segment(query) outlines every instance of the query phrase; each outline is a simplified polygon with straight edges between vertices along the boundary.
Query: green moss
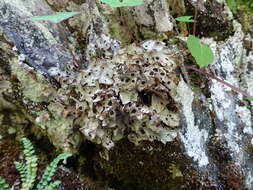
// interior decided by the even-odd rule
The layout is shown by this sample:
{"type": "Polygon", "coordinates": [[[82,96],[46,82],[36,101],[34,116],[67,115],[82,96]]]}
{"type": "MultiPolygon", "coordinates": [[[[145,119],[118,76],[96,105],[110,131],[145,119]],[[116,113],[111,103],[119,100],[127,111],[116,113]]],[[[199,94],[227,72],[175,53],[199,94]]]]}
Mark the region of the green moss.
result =
{"type": "Polygon", "coordinates": [[[245,10],[249,12],[253,13],[253,1],[251,0],[236,0],[237,5],[239,8],[243,6],[244,8],[245,6],[245,10]]]}
{"type": "Polygon", "coordinates": [[[130,189],[141,190],[151,190],[155,189],[164,190],[178,190],[185,182],[183,178],[182,167],[182,163],[186,163],[185,159],[184,162],[177,152],[181,150],[177,143],[173,142],[166,145],[158,142],[151,143],[149,142],[143,142],[142,145],[137,147],[131,143],[125,140],[123,140],[117,144],[117,145],[109,154],[109,161],[102,159],[98,156],[98,161],[95,168],[97,175],[104,181],[106,176],[112,187],[118,190],[130,189]],[[102,176],[101,174],[106,174],[102,176]]]}

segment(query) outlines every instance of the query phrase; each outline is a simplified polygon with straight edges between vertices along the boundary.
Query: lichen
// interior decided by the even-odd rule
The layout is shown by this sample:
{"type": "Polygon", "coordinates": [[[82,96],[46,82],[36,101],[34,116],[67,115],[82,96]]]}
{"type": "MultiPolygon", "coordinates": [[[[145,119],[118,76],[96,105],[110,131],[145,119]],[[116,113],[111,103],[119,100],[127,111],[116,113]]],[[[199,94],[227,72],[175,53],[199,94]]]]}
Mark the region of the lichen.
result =
{"type": "Polygon", "coordinates": [[[206,152],[204,147],[206,146],[206,142],[208,137],[208,132],[204,129],[200,129],[198,125],[195,125],[194,119],[195,117],[192,109],[192,105],[194,98],[194,94],[188,86],[182,81],[181,80],[177,89],[178,93],[178,101],[182,103],[182,108],[183,112],[186,122],[186,128],[183,128],[180,134],[181,137],[188,155],[193,158],[193,160],[197,162],[200,167],[206,166],[209,162],[209,160],[206,152]]]}
{"type": "Polygon", "coordinates": [[[47,106],[48,110],[48,112],[40,112],[36,120],[36,124],[40,126],[41,128],[46,130],[48,136],[51,141],[51,143],[55,145],[55,147],[62,149],[67,152],[71,151],[71,152],[75,151],[77,147],[74,146],[81,144],[80,143],[81,139],[79,135],[77,134],[73,134],[73,118],[69,117],[64,117],[64,108],[62,105],[55,103],[51,103],[51,104],[47,106]],[[49,117],[48,113],[52,114],[49,117]]]}
{"type": "Polygon", "coordinates": [[[17,78],[20,82],[21,88],[24,96],[34,102],[39,102],[48,101],[56,91],[53,87],[49,85],[42,75],[40,73],[36,72],[32,69],[28,70],[21,65],[22,63],[17,60],[17,58],[13,58],[11,65],[10,63],[13,73],[17,76],[17,78]]]}
{"type": "Polygon", "coordinates": [[[23,103],[29,107],[35,117],[35,123],[45,133],[56,147],[66,150],[72,151],[79,145],[83,138],[90,140],[96,144],[100,144],[107,149],[111,149],[116,142],[126,137],[135,144],[139,144],[142,141],[147,140],[152,141],[156,140],[166,143],[174,140],[177,135],[180,118],[174,98],[177,93],[175,89],[180,79],[176,71],[177,63],[181,60],[175,56],[176,49],[174,45],[168,49],[162,41],[147,41],[140,46],[133,44],[121,50],[118,41],[110,38],[104,34],[100,34],[100,37],[94,33],[92,39],[90,35],[91,44],[103,53],[102,58],[94,58],[96,51],[90,54],[90,63],[86,69],[81,71],[74,77],[66,75],[55,75],[54,79],[59,83],[60,88],[53,88],[44,78],[40,72],[36,72],[25,63],[25,56],[19,55],[19,59],[16,58],[12,59],[11,70],[16,76],[19,82],[19,86],[23,99],[23,103]],[[77,125],[83,136],[78,133],[73,133],[73,126],[77,125]],[[61,133],[61,139],[57,138],[61,133]],[[41,105],[47,102],[46,105],[41,105]]]}
{"type": "MultiPolygon", "coordinates": [[[[69,11],[81,9],[82,13],[78,19],[71,18],[66,24],[67,28],[53,26],[49,29],[50,24],[36,24],[24,21],[22,31],[26,29],[29,35],[21,39],[27,44],[31,44],[35,47],[54,45],[53,55],[43,52],[40,48],[33,52],[22,51],[20,44],[14,51],[19,52],[19,56],[11,60],[11,72],[16,81],[17,88],[10,89],[10,84],[5,79],[0,82],[0,86],[8,91],[15,90],[19,92],[18,99],[31,115],[30,119],[33,125],[49,138],[52,143],[58,148],[66,151],[75,152],[85,140],[97,148],[91,152],[98,155],[97,160],[90,159],[92,171],[100,167],[114,177],[127,183],[129,179],[139,184],[152,189],[154,183],[161,189],[174,189],[174,182],[185,185],[183,179],[190,183],[212,186],[217,184],[217,178],[225,181],[218,185],[222,186],[230,179],[239,179],[238,183],[233,183],[231,187],[235,187],[242,182],[241,174],[229,169],[239,165],[247,175],[247,185],[251,188],[252,178],[252,167],[245,166],[244,159],[250,159],[250,153],[244,150],[245,140],[249,145],[253,134],[251,127],[252,119],[248,101],[244,104],[242,96],[234,94],[230,89],[215,81],[206,77],[199,77],[194,86],[197,90],[193,90],[189,85],[194,82],[186,76],[189,72],[183,72],[183,64],[189,64],[190,58],[186,58],[184,42],[175,40],[174,34],[175,20],[171,17],[192,13],[197,1],[187,1],[187,11],[183,1],[162,1],[146,0],[145,4],[137,7],[111,8],[97,1],[88,1],[84,3],[78,0],[78,5],[72,2],[63,1],[69,11]],[[66,30],[67,40],[71,41],[69,51],[61,43],[59,29],[66,30]],[[75,55],[75,51],[80,51],[80,67],[74,69],[73,59],[75,55]],[[217,164],[220,159],[227,161],[226,157],[234,161],[223,165],[217,164]],[[30,66],[34,66],[33,56],[38,54],[40,58],[33,70],[30,66]],[[51,78],[57,83],[56,88],[44,78],[51,78]],[[41,64],[49,63],[50,67],[41,69],[41,64]],[[68,29],[75,32],[69,37],[68,29]],[[225,174],[217,175],[218,171],[225,171],[225,174]],[[36,38],[31,37],[30,33],[36,33],[36,38]],[[38,38],[41,43],[33,43],[38,38]],[[46,62],[44,54],[49,56],[46,62]],[[78,42],[72,37],[79,37],[78,42]],[[57,60],[62,56],[67,59],[57,60]],[[73,49],[74,56],[69,55],[73,49]],[[197,183],[195,178],[201,178],[197,183]],[[189,167],[199,168],[195,170],[189,167]],[[115,25],[110,26],[112,21],[115,25]]],[[[213,38],[202,38],[203,42],[208,43],[215,53],[216,60],[213,65],[206,68],[207,72],[213,73],[237,86],[251,90],[251,73],[245,70],[245,78],[241,76],[242,62],[249,67],[252,61],[252,52],[248,44],[247,53],[243,43],[244,35],[239,23],[233,21],[232,13],[227,18],[223,14],[224,8],[221,1],[214,1],[214,7],[210,6],[209,0],[199,6],[199,12],[197,33],[201,36],[215,34],[216,30],[221,33],[217,43],[213,38]]],[[[57,11],[65,9],[62,5],[57,6],[57,0],[48,1],[57,11]]],[[[25,121],[16,121],[16,115],[10,119],[16,123],[25,121]]],[[[6,26],[5,30],[10,37],[12,33],[6,26]]],[[[30,12],[26,9],[27,14],[22,16],[30,16],[30,12]]],[[[248,43],[253,40],[248,34],[248,43]]],[[[18,38],[11,38],[15,43],[18,38]]],[[[199,189],[195,186],[191,189],[199,189]]],[[[23,24],[19,21],[17,25],[23,24]]],[[[125,189],[130,189],[128,185],[125,189]]]]}
{"type": "Polygon", "coordinates": [[[163,51],[146,52],[143,48],[133,45],[119,51],[119,55],[116,55],[112,60],[104,61],[97,60],[90,64],[85,73],[82,73],[78,79],[78,83],[85,85],[81,88],[89,89],[83,99],[88,102],[87,117],[83,118],[81,130],[88,139],[109,148],[114,144],[113,139],[120,140],[123,136],[125,130],[131,131],[128,137],[132,142],[137,144],[143,140],[159,140],[165,143],[175,138],[176,132],[170,128],[176,128],[179,124],[179,118],[178,113],[167,110],[166,106],[170,103],[166,98],[171,98],[168,94],[175,95],[174,87],[177,85],[177,75],[172,73],[177,66],[171,55],[173,51],[165,47],[163,51]],[[140,94],[146,91],[152,99],[152,105],[145,105],[145,101],[140,94]]]}
{"type": "MultiPolygon", "coordinates": [[[[213,105],[212,111],[214,112],[217,118],[216,122],[216,126],[218,129],[221,125],[221,132],[216,134],[225,141],[226,141],[226,145],[230,151],[231,156],[235,161],[239,165],[244,162],[245,157],[249,157],[248,153],[244,151],[242,145],[246,138],[250,142],[252,135],[252,122],[251,109],[248,109],[245,105],[243,108],[240,104],[240,102],[243,98],[241,94],[233,94],[230,88],[226,87],[220,83],[215,80],[211,80],[210,87],[212,105],[213,105]],[[231,98],[235,96],[236,98],[231,98]],[[245,137],[245,133],[247,134],[245,137]]],[[[240,67],[242,59],[244,50],[243,43],[244,34],[242,30],[242,26],[238,22],[234,21],[234,27],[235,31],[234,35],[229,37],[226,41],[219,45],[213,42],[213,46],[217,53],[215,63],[210,66],[212,72],[219,70],[219,72],[215,74],[222,78],[235,86],[245,86],[245,83],[240,83],[239,80],[240,79],[239,74],[241,67],[240,67]]],[[[249,177],[253,174],[246,168],[244,172],[248,173],[246,180],[248,181],[253,179],[249,177]]],[[[247,61],[243,60],[246,65],[248,64],[247,61]]],[[[248,182],[248,187],[252,186],[248,182]]]]}

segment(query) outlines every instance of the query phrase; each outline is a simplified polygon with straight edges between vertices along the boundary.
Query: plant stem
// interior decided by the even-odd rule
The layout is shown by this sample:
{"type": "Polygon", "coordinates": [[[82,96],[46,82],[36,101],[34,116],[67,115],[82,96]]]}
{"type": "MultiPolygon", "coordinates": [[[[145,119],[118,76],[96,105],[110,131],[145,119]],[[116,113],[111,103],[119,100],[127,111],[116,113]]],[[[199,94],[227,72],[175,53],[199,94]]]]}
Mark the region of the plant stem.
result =
{"type": "Polygon", "coordinates": [[[197,0],[197,3],[195,9],[194,21],[193,30],[193,34],[195,37],[196,30],[197,18],[198,12],[197,8],[198,9],[199,0],[197,0]]]}
{"type": "Polygon", "coordinates": [[[245,96],[246,97],[250,97],[252,96],[245,91],[232,85],[229,83],[213,75],[202,70],[197,68],[194,66],[184,66],[185,68],[190,69],[205,75],[220,82],[221,83],[229,87],[236,92],[241,94],[245,96]]]}

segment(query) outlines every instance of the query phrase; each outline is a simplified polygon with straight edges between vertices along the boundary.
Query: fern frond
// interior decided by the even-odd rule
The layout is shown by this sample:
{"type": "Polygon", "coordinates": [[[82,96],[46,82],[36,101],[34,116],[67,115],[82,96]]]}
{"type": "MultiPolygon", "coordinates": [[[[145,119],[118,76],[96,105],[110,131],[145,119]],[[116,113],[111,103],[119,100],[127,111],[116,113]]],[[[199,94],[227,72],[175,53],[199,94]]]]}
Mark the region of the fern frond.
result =
{"type": "Polygon", "coordinates": [[[23,153],[24,151],[25,159],[25,164],[23,169],[22,167],[23,176],[25,178],[23,181],[21,190],[29,190],[33,188],[36,176],[37,170],[37,161],[38,159],[36,155],[34,155],[35,152],[32,144],[31,141],[26,138],[22,138],[21,140],[23,144],[24,148],[23,153]]]}
{"type": "Polygon", "coordinates": [[[55,190],[53,189],[61,183],[61,181],[57,180],[53,182],[47,185],[48,186],[44,189],[47,190],[55,190]]]}
{"type": "Polygon", "coordinates": [[[47,166],[47,167],[39,183],[36,187],[37,190],[44,190],[48,185],[48,184],[50,181],[56,170],[57,166],[60,161],[65,159],[71,156],[71,154],[69,153],[63,153],[59,155],[47,166]]]}
{"type": "Polygon", "coordinates": [[[5,182],[5,178],[4,180],[1,176],[0,179],[0,190],[11,190],[11,189],[7,183],[5,182]]]}
{"type": "Polygon", "coordinates": [[[24,163],[22,163],[15,161],[14,163],[17,170],[18,170],[21,177],[22,184],[23,182],[24,184],[26,177],[26,167],[24,163]]]}

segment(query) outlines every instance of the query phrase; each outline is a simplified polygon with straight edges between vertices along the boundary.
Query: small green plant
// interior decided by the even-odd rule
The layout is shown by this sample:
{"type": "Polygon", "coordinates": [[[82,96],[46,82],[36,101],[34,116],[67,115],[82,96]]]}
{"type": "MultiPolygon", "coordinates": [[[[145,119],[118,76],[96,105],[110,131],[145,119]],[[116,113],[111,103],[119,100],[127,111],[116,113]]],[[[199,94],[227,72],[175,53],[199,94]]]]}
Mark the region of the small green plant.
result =
{"type": "Polygon", "coordinates": [[[5,179],[4,179],[0,177],[0,190],[11,190],[11,189],[7,183],[6,185],[5,179]]]}
{"type": "MultiPolygon", "coordinates": [[[[203,67],[207,66],[212,63],[214,59],[214,55],[211,49],[208,45],[204,44],[202,44],[198,38],[192,35],[188,35],[190,36],[187,39],[187,46],[191,54],[194,58],[195,59],[197,64],[199,67],[203,67]]],[[[211,74],[204,71],[193,66],[184,66],[188,69],[190,69],[214,79],[229,87],[238,93],[242,94],[245,98],[246,100],[253,101],[253,97],[251,96],[245,91],[232,85],[229,83],[211,74]]],[[[190,20],[191,16],[182,16],[184,17],[179,17],[175,19],[182,22],[188,22],[186,21],[190,20]]],[[[192,33],[195,33],[196,23],[195,21],[194,23],[194,32],[192,33]]],[[[197,9],[195,9],[195,19],[197,16],[197,9]]]]}
{"type": "Polygon", "coordinates": [[[74,16],[80,14],[80,12],[57,12],[57,13],[50,15],[41,16],[37,16],[31,17],[31,20],[38,21],[50,21],[54,23],[58,23],[63,21],[64,20],[69,19],[69,18],[74,16]]]}
{"type": "Polygon", "coordinates": [[[113,7],[119,7],[130,6],[134,6],[141,5],[143,2],[143,0],[101,0],[101,2],[108,4],[113,7]]]}
{"type": "MultiPolygon", "coordinates": [[[[204,44],[201,43],[200,39],[192,35],[189,35],[187,39],[187,46],[191,54],[194,58],[196,60],[197,66],[198,64],[201,68],[202,67],[206,66],[212,63],[214,59],[214,55],[211,49],[208,45],[204,44]]],[[[180,22],[195,22],[192,19],[193,16],[180,16],[182,17],[177,17],[176,20],[180,22]]]]}
{"type": "MultiPolygon", "coordinates": [[[[36,181],[37,165],[38,157],[34,154],[35,152],[34,148],[31,142],[26,138],[22,138],[21,141],[23,145],[24,149],[23,151],[25,158],[25,162],[21,163],[22,162],[14,162],[16,168],[19,172],[21,177],[22,186],[21,184],[21,190],[52,190],[58,185],[62,182],[58,180],[51,182],[53,176],[57,168],[57,166],[60,161],[65,159],[71,156],[71,154],[69,153],[63,153],[57,156],[46,168],[40,180],[40,181],[36,186],[35,181],[36,181]]],[[[8,184],[6,184],[4,179],[0,177],[0,190],[11,190],[11,189],[8,184]]]]}
{"type": "Polygon", "coordinates": [[[195,21],[193,20],[192,19],[193,16],[180,16],[182,17],[177,17],[176,20],[180,22],[191,22],[191,23],[195,21]]]}
{"type": "Polygon", "coordinates": [[[253,1],[251,0],[236,0],[237,7],[245,7],[247,12],[252,13],[253,9],[253,1]]]}
{"type": "Polygon", "coordinates": [[[213,53],[211,49],[208,45],[204,44],[202,44],[198,38],[194,36],[190,35],[187,40],[187,46],[193,57],[195,58],[196,62],[200,67],[204,67],[212,63],[214,59],[214,57],[213,53]]]}

